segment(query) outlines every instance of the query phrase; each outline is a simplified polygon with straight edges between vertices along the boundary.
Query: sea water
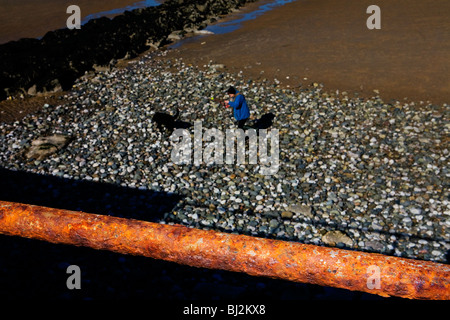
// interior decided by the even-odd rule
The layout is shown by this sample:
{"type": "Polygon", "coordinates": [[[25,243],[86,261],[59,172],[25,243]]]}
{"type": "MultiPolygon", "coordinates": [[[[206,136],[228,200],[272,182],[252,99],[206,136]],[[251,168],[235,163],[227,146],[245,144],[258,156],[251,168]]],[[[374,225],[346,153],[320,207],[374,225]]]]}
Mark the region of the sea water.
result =
{"type": "MultiPolygon", "coordinates": [[[[267,0],[262,2],[262,3],[256,10],[249,12],[243,13],[239,13],[235,15],[229,20],[212,24],[206,27],[205,30],[209,31],[214,34],[223,34],[232,32],[239,29],[245,21],[253,20],[265,13],[280,6],[296,1],[297,0],[267,0]]],[[[203,37],[206,35],[201,35],[193,37],[187,38],[177,42],[170,46],[170,48],[174,49],[179,47],[188,42],[196,41],[199,37],[203,37]]]]}

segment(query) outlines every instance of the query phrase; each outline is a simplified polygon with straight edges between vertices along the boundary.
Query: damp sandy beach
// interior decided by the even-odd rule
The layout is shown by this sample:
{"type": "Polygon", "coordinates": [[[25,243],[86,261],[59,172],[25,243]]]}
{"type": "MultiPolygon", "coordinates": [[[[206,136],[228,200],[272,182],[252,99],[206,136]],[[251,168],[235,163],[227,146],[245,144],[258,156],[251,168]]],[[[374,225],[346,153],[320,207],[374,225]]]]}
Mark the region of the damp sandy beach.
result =
{"type": "MultiPolygon", "coordinates": [[[[393,99],[440,104],[449,102],[450,86],[450,23],[448,17],[450,2],[445,0],[412,0],[390,1],[382,0],[375,2],[381,8],[381,30],[369,30],[365,24],[370,15],[365,12],[374,1],[338,1],[328,0],[318,1],[302,0],[289,3],[274,9],[255,19],[244,22],[239,30],[229,33],[204,37],[184,44],[174,52],[173,56],[181,57],[187,62],[201,65],[210,61],[225,64],[230,71],[240,72],[252,79],[262,78],[275,79],[290,87],[307,86],[314,82],[323,84],[327,90],[338,90],[367,97],[379,94],[386,101],[393,99]]],[[[263,1],[246,6],[241,12],[248,12],[257,8],[263,1]]]]}

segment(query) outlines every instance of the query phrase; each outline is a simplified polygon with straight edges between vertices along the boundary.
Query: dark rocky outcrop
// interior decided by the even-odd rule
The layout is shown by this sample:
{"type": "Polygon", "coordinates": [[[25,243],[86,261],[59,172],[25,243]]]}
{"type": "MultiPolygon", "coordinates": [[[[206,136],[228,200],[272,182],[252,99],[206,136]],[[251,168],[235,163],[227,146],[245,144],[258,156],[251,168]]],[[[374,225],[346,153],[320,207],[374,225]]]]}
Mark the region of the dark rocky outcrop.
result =
{"type": "Polygon", "coordinates": [[[105,17],[89,21],[78,30],[61,29],[49,32],[40,40],[27,38],[0,45],[0,100],[4,100],[7,96],[21,94],[32,94],[49,91],[70,89],[75,80],[86,72],[92,70],[94,65],[99,66],[108,66],[118,59],[126,58],[132,58],[154,46],[166,43],[168,35],[174,31],[201,28],[213,17],[227,14],[232,10],[254,0],[168,0],[159,6],[133,10],[110,19],[105,17]]]}

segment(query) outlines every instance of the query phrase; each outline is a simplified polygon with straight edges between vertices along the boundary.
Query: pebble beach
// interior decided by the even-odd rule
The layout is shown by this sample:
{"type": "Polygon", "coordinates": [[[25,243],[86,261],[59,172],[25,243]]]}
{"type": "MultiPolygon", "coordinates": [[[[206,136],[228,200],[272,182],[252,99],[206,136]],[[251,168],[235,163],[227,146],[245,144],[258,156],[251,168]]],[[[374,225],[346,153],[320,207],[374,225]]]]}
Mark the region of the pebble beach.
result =
{"type": "Polygon", "coordinates": [[[243,79],[242,74],[228,73],[223,65],[211,64],[198,67],[187,65],[181,59],[167,60],[165,51],[148,54],[120,69],[88,74],[77,81],[72,90],[64,96],[65,104],[44,106],[42,110],[13,123],[1,125],[0,163],[3,168],[59,177],[64,179],[90,181],[181,195],[181,199],[172,210],[161,213],[160,223],[175,223],[193,227],[323,245],[328,245],[417,259],[446,262],[449,249],[450,209],[448,186],[448,163],[449,115],[447,106],[421,106],[410,103],[385,104],[378,96],[368,99],[350,98],[346,92],[324,92],[317,83],[307,89],[298,90],[282,88],[275,83],[243,79]],[[271,128],[279,129],[279,171],[274,175],[261,175],[256,164],[175,165],[170,157],[173,144],[167,135],[159,132],[151,119],[156,111],[172,113],[178,108],[183,122],[202,121],[203,128],[216,128],[224,131],[235,126],[230,111],[213,102],[210,97],[222,97],[229,85],[235,85],[247,98],[251,111],[251,121],[269,113],[276,115],[271,128]],[[61,134],[73,137],[69,145],[43,160],[27,159],[24,155],[36,138],[52,134],[61,134]]]}

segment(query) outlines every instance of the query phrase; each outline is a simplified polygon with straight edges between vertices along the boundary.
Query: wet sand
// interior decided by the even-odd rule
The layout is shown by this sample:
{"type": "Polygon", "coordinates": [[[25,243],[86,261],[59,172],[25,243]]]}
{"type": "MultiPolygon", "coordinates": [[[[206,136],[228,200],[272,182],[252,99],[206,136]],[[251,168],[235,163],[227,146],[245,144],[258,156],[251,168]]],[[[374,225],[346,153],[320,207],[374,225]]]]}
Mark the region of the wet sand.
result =
{"type": "Polygon", "coordinates": [[[70,15],[66,13],[67,7],[70,5],[75,4],[79,6],[81,11],[81,19],[89,15],[118,8],[122,8],[139,2],[139,0],[79,0],[75,1],[67,0],[47,0],[38,2],[35,0],[0,0],[0,44],[5,43],[9,41],[27,37],[35,38],[44,36],[46,32],[66,27],[66,21],[70,15]]]}
{"type": "MultiPolygon", "coordinates": [[[[401,100],[431,102],[435,104],[448,103],[450,90],[450,21],[447,16],[450,11],[450,2],[446,0],[402,0],[396,1],[380,0],[376,3],[381,9],[381,30],[369,30],[366,26],[367,15],[366,10],[374,1],[298,0],[275,9],[254,20],[245,22],[239,30],[227,34],[207,36],[185,44],[171,53],[170,57],[181,57],[188,63],[202,65],[212,60],[226,65],[230,71],[243,71],[244,76],[251,78],[277,79],[284,85],[293,87],[309,85],[314,82],[322,83],[326,90],[346,91],[351,95],[356,93],[364,97],[372,97],[379,92],[384,101],[401,100]]],[[[260,4],[249,4],[244,10],[251,10],[260,4]]]]}

